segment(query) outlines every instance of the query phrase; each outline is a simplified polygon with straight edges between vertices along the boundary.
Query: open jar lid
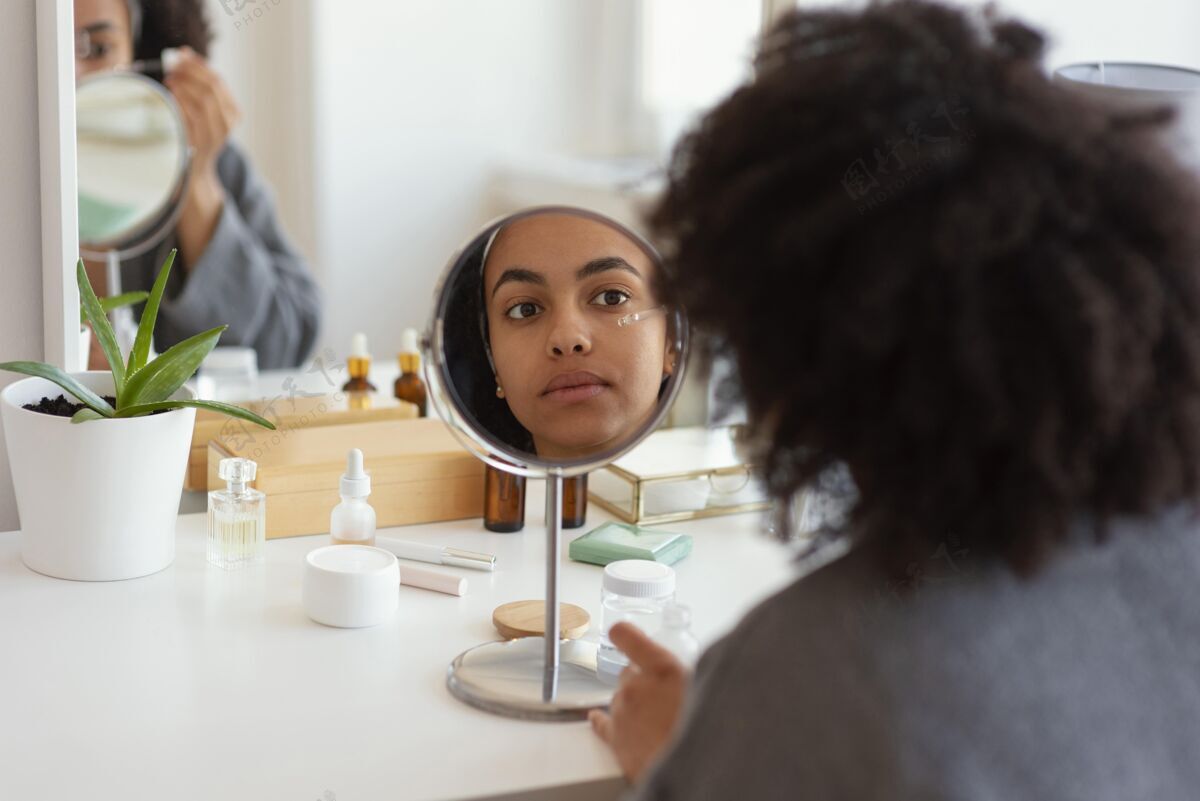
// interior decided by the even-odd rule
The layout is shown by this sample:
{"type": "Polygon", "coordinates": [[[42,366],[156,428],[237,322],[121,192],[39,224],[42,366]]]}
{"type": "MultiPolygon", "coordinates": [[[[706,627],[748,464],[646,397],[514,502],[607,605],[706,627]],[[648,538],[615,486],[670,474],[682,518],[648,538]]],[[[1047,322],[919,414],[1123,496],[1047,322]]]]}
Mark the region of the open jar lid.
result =
{"type": "Polygon", "coordinates": [[[611,562],[605,567],[603,579],[603,588],[609,592],[628,597],[651,598],[662,598],[672,595],[675,591],[676,578],[675,572],[671,567],[654,561],[636,559],[611,562]]]}
{"type": "Polygon", "coordinates": [[[303,606],[310,617],[323,624],[345,628],[367,627],[381,623],[395,613],[399,603],[399,570],[397,558],[387,551],[375,547],[359,545],[332,545],[318,548],[306,554],[301,590],[303,606]]]}

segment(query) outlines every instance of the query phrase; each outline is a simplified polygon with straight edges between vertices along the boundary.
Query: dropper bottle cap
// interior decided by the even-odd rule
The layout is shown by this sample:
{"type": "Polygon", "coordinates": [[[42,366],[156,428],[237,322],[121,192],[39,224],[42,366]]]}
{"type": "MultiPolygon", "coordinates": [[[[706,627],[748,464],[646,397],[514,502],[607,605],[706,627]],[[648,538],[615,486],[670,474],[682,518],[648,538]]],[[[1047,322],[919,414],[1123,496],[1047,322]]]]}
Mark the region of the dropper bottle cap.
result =
{"type": "Polygon", "coordinates": [[[353,449],[348,452],[346,473],[340,479],[340,495],[344,498],[365,498],[371,494],[371,482],[369,474],[365,473],[363,453],[360,449],[353,449]]]}
{"type": "Polygon", "coordinates": [[[405,373],[416,373],[420,368],[420,350],[418,332],[413,328],[406,328],[402,334],[398,358],[401,370],[405,373]]]}
{"type": "Polygon", "coordinates": [[[351,342],[351,352],[347,361],[348,371],[352,378],[366,378],[368,374],[370,365],[370,358],[366,334],[361,332],[353,335],[351,342]]]}
{"type": "Polygon", "coordinates": [[[353,335],[351,341],[351,356],[357,358],[370,358],[367,340],[365,333],[360,332],[353,335]]]}

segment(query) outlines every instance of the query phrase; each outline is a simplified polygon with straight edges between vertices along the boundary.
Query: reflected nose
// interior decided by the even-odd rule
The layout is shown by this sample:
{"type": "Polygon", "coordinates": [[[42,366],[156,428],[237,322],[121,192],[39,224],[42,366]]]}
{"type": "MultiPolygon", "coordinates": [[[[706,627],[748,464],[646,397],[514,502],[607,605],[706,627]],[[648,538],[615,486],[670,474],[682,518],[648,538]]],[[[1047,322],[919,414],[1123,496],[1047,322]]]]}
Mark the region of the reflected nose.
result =
{"type": "Polygon", "coordinates": [[[590,352],[592,345],[589,335],[576,315],[568,313],[557,315],[547,341],[547,354],[552,357],[561,357],[568,354],[585,355],[590,352]]]}

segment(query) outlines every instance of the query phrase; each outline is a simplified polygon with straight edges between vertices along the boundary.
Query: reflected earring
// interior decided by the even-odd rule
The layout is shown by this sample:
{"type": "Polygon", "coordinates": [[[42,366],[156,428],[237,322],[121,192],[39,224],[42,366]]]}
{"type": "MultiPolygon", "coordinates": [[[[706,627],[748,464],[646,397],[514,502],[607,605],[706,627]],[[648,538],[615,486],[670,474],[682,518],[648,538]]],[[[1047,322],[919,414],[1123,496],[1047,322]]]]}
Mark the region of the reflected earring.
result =
{"type": "Polygon", "coordinates": [[[497,384],[496,393],[496,398],[504,398],[505,396],[503,389],[497,384]]]}

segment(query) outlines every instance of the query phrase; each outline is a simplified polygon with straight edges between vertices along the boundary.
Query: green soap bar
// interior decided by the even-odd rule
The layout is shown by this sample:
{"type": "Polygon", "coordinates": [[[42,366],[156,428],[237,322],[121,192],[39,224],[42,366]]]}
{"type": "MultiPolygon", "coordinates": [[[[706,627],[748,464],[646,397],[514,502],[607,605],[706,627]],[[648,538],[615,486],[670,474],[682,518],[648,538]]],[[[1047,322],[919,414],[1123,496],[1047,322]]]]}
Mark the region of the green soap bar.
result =
{"type": "Polygon", "coordinates": [[[692,537],[688,535],[644,528],[630,524],[607,522],[571,542],[568,551],[571,559],[603,566],[615,561],[630,559],[643,559],[671,565],[690,554],[692,547],[692,537]]]}

